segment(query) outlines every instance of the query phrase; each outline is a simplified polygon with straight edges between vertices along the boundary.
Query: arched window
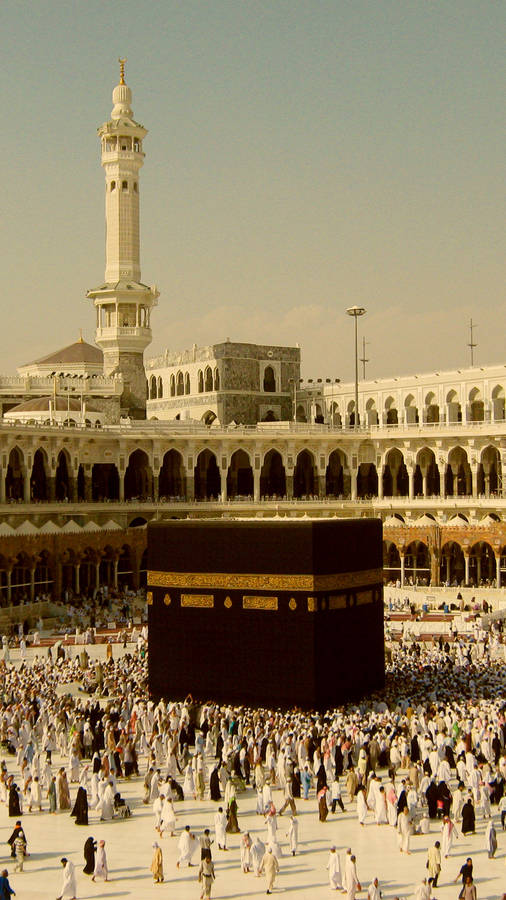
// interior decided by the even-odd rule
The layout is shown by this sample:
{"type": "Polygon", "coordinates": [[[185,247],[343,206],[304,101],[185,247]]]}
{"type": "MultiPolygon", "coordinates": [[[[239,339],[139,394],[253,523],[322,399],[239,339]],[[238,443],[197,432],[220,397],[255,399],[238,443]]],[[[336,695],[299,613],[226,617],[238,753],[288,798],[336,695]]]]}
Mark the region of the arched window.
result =
{"type": "Polygon", "coordinates": [[[134,182],[133,188],[135,193],[139,192],[138,191],[138,186],[137,182],[134,182]]]}
{"type": "Polygon", "coordinates": [[[204,388],[207,393],[213,390],[213,376],[212,371],[210,367],[206,367],[205,374],[205,384],[204,388]]]}
{"type": "Polygon", "coordinates": [[[153,374],[150,379],[150,384],[149,395],[150,399],[156,399],[157,393],[157,385],[156,378],[153,374]]]}
{"type": "Polygon", "coordinates": [[[274,371],[271,366],[267,366],[264,372],[263,387],[264,392],[275,392],[276,386],[274,371]]]}
{"type": "Polygon", "coordinates": [[[202,370],[198,370],[198,392],[201,393],[203,392],[204,388],[203,375],[202,370]]]}
{"type": "Polygon", "coordinates": [[[176,378],[176,395],[179,396],[183,395],[184,391],[184,380],[182,371],[178,371],[176,378]]]}
{"type": "Polygon", "coordinates": [[[158,398],[163,398],[163,383],[162,378],[163,377],[159,376],[158,381],[158,398]]]}
{"type": "Polygon", "coordinates": [[[190,394],[190,376],[189,372],[186,372],[185,377],[185,394],[190,394]]]}
{"type": "Polygon", "coordinates": [[[128,182],[125,180],[123,180],[122,183],[122,189],[123,191],[127,191],[128,189],[128,182]]]}
{"type": "Polygon", "coordinates": [[[218,368],[215,368],[214,375],[214,390],[216,391],[220,389],[220,377],[218,368]]]}
{"type": "Polygon", "coordinates": [[[170,395],[171,397],[175,396],[175,378],[173,374],[170,377],[170,395]]]}
{"type": "Polygon", "coordinates": [[[115,190],[116,188],[116,181],[114,180],[112,180],[110,184],[110,190],[111,192],[115,190]]]}

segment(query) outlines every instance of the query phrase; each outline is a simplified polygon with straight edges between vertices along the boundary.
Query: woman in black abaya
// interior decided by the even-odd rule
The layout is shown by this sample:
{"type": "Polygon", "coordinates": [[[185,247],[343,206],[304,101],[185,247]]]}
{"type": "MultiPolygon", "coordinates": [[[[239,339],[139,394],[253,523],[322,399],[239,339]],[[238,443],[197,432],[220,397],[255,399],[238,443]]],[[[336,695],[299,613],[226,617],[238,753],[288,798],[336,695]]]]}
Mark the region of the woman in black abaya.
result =
{"type": "Polygon", "coordinates": [[[75,825],[88,825],[88,809],[87,792],[84,787],[80,786],[78,790],[74,806],[70,815],[75,818],[75,825]]]}
{"type": "Polygon", "coordinates": [[[93,837],[89,837],[86,841],[84,845],[84,857],[86,864],[83,870],[84,874],[93,875],[94,870],[95,866],[95,855],[97,844],[93,837]]]}

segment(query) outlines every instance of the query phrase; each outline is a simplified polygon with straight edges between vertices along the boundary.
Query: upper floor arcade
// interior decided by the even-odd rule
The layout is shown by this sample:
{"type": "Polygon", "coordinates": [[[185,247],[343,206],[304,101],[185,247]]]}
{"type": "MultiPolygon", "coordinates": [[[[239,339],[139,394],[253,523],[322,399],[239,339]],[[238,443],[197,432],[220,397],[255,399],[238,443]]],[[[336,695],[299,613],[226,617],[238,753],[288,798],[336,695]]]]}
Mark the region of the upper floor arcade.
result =
{"type": "Polygon", "coordinates": [[[355,385],[351,383],[306,382],[297,394],[297,420],[325,422],[335,428],[361,427],[374,430],[384,427],[427,427],[469,425],[477,423],[504,423],[506,419],[506,365],[499,365],[363,381],[359,382],[358,420],[355,413],[355,385]]]}

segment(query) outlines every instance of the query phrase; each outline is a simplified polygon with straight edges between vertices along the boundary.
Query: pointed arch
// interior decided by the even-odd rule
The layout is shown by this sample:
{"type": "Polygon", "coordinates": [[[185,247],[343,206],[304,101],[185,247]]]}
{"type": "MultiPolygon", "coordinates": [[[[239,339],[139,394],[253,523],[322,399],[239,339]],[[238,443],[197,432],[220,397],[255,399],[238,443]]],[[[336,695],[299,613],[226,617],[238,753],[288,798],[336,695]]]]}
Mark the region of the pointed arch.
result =
{"type": "Polygon", "coordinates": [[[271,448],[264,456],[260,479],[260,495],[266,497],[282,497],[286,496],[286,475],[281,454],[277,449],[271,448]]]}
{"type": "Polygon", "coordinates": [[[166,499],[183,498],[186,493],[186,484],[185,469],[182,455],[178,450],[171,448],[164,455],[159,474],[159,495],[161,499],[166,499]]]}
{"type": "Polygon", "coordinates": [[[239,448],[232,454],[227,474],[227,497],[233,499],[239,496],[244,497],[252,496],[254,488],[253,470],[251,464],[251,459],[245,449],[239,448]]]}
{"type": "Polygon", "coordinates": [[[215,454],[207,448],[199,452],[196,462],[194,473],[195,499],[200,500],[218,499],[221,493],[221,478],[215,454]]]}
{"type": "Polygon", "coordinates": [[[294,498],[312,497],[315,493],[315,483],[316,479],[315,472],[315,462],[313,453],[307,449],[302,449],[297,456],[293,479],[293,494],[294,498]]]}

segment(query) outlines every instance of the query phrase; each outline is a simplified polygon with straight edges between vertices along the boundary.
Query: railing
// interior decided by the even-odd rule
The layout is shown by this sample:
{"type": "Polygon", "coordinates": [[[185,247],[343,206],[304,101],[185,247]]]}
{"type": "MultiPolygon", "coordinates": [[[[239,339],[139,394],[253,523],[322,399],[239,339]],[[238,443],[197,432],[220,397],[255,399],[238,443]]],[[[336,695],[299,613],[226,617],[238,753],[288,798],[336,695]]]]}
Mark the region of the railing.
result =
{"type": "MultiPolygon", "coordinates": [[[[112,499],[65,501],[7,501],[0,506],[3,515],[27,514],[27,509],[38,514],[56,511],[69,517],[74,514],[83,514],[83,508],[91,507],[96,511],[110,512],[114,508],[117,512],[135,508],[158,511],[174,506],[180,508],[185,505],[192,509],[200,507],[204,508],[231,509],[248,506],[253,507],[289,509],[316,507],[334,509],[352,509],[356,508],[387,511],[391,509],[396,511],[432,509],[435,505],[452,513],[467,507],[487,509],[491,507],[506,509],[506,497],[493,496],[488,498],[465,496],[442,498],[437,495],[425,498],[420,497],[410,500],[406,497],[387,497],[381,499],[377,497],[357,498],[326,496],[322,497],[310,496],[289,499],[285,497],[270,497],[264,496],[257,499],[245,495],[224,500],[217,498],[191,499],[181,496],[173,496],[157,499],[142,497],[124,500],[112,499]]],[[[478,526],[479,522],[462,522],[463,526],[469,524],[478,526]]],[[[399,520],[399,525],[410,525],[409,521],[404,523],[399,520]]],[[[443,523],[434,521],[434,525],[443,523]]],[[[416,521],[410,524],[416,525],[416,521]]]]}
{"type": "MultiPolygon", "coordinates": [[[[337,439],[341,436],[348,438],[358,437],[362,439],[383,433],[391,435],[394,431],[401,433],[404,428],[421,435],[426,435],[428,426],[416,425],[375,426],[356,429],[352,427],[334,428],[327,424],[283,422],[261,423],[249,425],[240,424],[218,425],[213,424],[208,426],[200,422],[177,420],[134,420],[126,419],[117,424],[104,425],[101,429],[111,433],[138,435],[148,433],[162,436],[191,434],[205,436],[255,434],[260,436],[277,434],[281,438],[289,434],[330,435],[337,439]]],[[[480,431],[492,435],[506,435],[506,421],[485,423],[481,422],[431,425],[431,430],[437,429],[439,433],[459,431],[480,431]]],[[[83,393],[93,393],[93,388],[99,388],[102,393],[109,384],[111,394],[121,393],[121,381],[111,385],[111,380],[104,379],[104,384],[99,379],[88,381],[83,393]]],[[[4,429],[35,428],[48,428],[52,426],[38,424],[22,425],[0,420],[0,427],[4,429]]],[[[181,401],[190,399],[188,395],[181,395],[181,401]]],[[[59,429],[67,426],[53,426],[59,429]]],[[[76,387],[76,395],[80,392],[76,387]]]]}

